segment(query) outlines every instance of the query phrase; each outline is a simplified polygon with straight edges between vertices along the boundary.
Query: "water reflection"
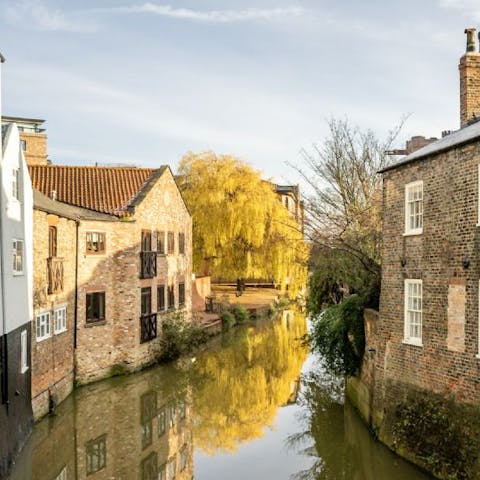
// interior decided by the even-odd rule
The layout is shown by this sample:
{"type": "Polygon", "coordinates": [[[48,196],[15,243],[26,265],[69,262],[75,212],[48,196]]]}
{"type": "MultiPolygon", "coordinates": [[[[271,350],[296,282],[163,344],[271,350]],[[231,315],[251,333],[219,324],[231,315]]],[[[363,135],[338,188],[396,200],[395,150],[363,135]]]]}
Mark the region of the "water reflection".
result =
{"type": "Polygon", "coordinates": [[[308,369],[303,375],[301,393],[297,402],[302,407],[297,416],[303,429],[287,438],[287,447],[312,458],[312,462],[309,468],[299,471],[291,476],[291,480],[372,480],[377,479],[400,480],[426,480],[430,478],[411,465],[401,460],[379,443],[374,441],[350,403],[344,403],[343,381],[328,374],[320,368],[321,361],[317,358],[312,369],[308,369]]]}
{"type": "Polygon", "coordinates": [[[112,379],[79,389],[58,408],[56,415],[40,422],[22,455],[10,480],[107,480],[192,480],[212,480],[228,478],[234,480],[267,478],[305,480],[421,480],[426,478],[373,441],[355,413],[343,405],[343,389],[341,383],[319,371],[317,360],[312,359],[298,341],[306,331],[306,319],[287,311],[281,319],[260,321],[255,324],[235,329],[227,335],[217,338],[197,358],[180,362],[181,366],[167,365],[129,376],[112,379]]]}
{"type": "Polygon", "coordinates": [[[91,478],[100,479],[125,479],[160,480],[173,479],[184,480],[193,478],[193,447],[191,398],[187,372],[171,367],[167,369],[155,369],[132,376],[109,380],[79,389],[74,396],[59,408],[56,416],[46,419],[36,426],[34,435],[12,479],[62,480],[91,478]],[[26,473],[29,461],[31,465],[31,474],[26,473]]]}
{"type": "Polygon", "coordinates": [[[262,437],[266,427],[272,426],[279,407],[295,401],[301,369],[307,355],[306,349],[302,347],[298,339],[306,333],[306,324],[304,319],[294,322],[292,318],[293,312],[285,312],[281,321],[265,321],[257,325],[235,330],[229,337],[224,337],[222,348],[210,350],[199,357],[195,365],[195,377],[203,380],[199,388],[194,389],[193,399],[195,415],[194,432],[195,446],[210,455],[220,451],[235,452],[240,444],[262,437]]]}

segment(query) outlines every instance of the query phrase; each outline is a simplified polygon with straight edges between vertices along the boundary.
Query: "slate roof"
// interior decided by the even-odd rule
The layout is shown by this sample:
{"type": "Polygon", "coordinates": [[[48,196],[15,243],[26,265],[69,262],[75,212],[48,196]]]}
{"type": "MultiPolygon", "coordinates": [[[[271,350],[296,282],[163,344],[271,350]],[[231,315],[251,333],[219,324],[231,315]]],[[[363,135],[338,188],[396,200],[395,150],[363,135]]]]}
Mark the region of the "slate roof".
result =
{"type": "Polygon", "coordinates": [[[75,206],[73,206],[50,198],[34,188],[33,193],[33,199],[34,209],[66,218],[77,221],[82,220],[113,221],[118,221],[120,220],[116,217],[75,206]]]}
{"type": "Polygon", "coordinates": [[[381,173],[397,168],[404,165],[433,155],[437,155],[450,149],[470,143],[480,138],[480,121],[479,121],[454,132],[404,157],[398,162],[386,167],[378,172],[381,173]]]}
{"type": "Polygon", "coordinates": [[[33,188],[38,190],[48,197],[55,191],[57,201],[101,213],[121,217],[130,216],[132,208],[141,201],[156,181],[167,167],[163,166],[159,169],[114,167],[69,166],[49,165],[29,166],[29,170],[33,188]]]}

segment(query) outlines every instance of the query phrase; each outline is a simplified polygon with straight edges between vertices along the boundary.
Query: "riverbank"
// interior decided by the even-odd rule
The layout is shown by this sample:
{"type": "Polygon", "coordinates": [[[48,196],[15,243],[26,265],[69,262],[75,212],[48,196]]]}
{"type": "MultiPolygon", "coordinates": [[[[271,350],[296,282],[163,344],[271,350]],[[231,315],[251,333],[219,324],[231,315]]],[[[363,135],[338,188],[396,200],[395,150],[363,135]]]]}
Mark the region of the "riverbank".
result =
{"type": "MultiPolygon", "coordinates": [[[[272,288],[265,288],[249,287],[244,290],[241,296],[236,296],[236,288],[232,286],[212,285],[211,294],[213,300],[212,305],[226,304],[230,304],[232,309],[236,304],[246,309],[251,317],[259,317],[268,315],[269,311],[273,310],[280,296],[280,291],[272,288]]],[[[222,330],[221,312],[217,308],[217,312],[195,312],[194,316],[197,322],[211,335],[218,335],[222,330]]]]}

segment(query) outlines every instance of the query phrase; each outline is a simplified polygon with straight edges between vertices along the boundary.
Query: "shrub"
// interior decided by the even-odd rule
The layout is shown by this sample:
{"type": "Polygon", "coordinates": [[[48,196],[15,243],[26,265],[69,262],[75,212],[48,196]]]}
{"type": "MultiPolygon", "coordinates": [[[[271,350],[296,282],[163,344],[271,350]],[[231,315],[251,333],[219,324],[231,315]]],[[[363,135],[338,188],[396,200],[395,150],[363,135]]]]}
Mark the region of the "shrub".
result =
{"type": "Polygon", "coordinates": [[[174,313],[165,317],[162,324],[162,332],[160,360],[166,361],[175,359],[184,354],[188,353],[205,342],[208,338],[207,332],[201,327],[195,323],[186,321],[182,314],[174,313]]]}
{"type": "Polygon", "coordinates": [[[230,329],[235,323],[235,319],[234,315],[230,312],[223,312],[221,316],[222,325],[222,329],[226,331],[230,329]]]}
{"type": "Polygon", "coordinates": [[[437,476],[451,480],[467,480],[473,477],[476,462],[478,458],[478,442],[470,430],[471,426],[478,421],[478,412],[471,412],[463,411],[451,401],[439,397],[434,394],[425,394],[412,392],[405,401],[397,405],[395,413],[396,420],[393,426],[393,433],[396,446],[404,448],[412,455],[423,462],[425,466],[437,476]]]}
{"type": "Polygon", "coordinates": [[[245,323],[250,317],[248,310],[243,306],[238,304],[236,304],[233,308],[233,314],[237,323],[242,324],[240,323],[245,323]]]}
{"type": "Polygon", "coordinates": [[[321,354],[325,362],[326,367],[331,373],[353,376],[358,372],[361,365],[365,347],[365,339],[363,313],[363,301],[358,295],[352,295],[341,303],[327,308],[313,320],[310,336],[310,342],[313,350],[321,354]]]}

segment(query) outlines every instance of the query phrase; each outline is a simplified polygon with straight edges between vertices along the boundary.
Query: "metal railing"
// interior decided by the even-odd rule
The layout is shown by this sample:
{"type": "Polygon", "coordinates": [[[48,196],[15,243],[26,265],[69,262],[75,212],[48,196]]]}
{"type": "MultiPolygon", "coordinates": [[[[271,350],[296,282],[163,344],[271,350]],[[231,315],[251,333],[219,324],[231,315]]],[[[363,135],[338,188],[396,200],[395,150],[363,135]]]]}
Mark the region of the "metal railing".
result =
{"type": "Polygon", "coordinates": [[[141,279],[153,278],[156,276],[157,268],[157,252],[153,251],[141,251],[140,254],[141,267],[140,276],[141,279]]]}

